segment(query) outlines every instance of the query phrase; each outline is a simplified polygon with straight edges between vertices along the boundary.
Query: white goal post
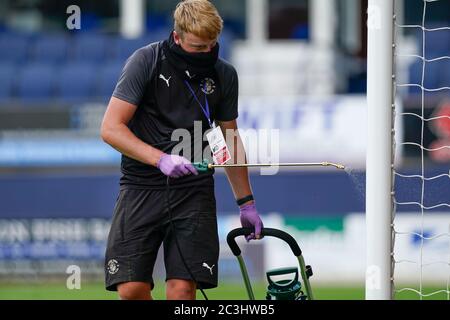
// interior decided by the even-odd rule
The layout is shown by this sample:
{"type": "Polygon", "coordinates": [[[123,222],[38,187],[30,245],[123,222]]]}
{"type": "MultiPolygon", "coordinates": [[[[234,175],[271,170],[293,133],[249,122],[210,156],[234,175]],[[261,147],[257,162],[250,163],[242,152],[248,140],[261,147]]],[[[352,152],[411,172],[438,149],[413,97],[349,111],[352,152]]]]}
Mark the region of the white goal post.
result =
{"type": "Polygon", "coordinates": [[[393,154],[393,124],[394,102],[393,78],[394,16],[394,0],[369,0],[367,25],[368,29],[367,72],[368,127],[366,165],[366,225],[367,231],[366,246],[367,250],[366,263],[366,300],[383,300],[392,299],[392,270],[391,265],[392,237],[393,187],[393,173],[391,165],[393,154]]]}

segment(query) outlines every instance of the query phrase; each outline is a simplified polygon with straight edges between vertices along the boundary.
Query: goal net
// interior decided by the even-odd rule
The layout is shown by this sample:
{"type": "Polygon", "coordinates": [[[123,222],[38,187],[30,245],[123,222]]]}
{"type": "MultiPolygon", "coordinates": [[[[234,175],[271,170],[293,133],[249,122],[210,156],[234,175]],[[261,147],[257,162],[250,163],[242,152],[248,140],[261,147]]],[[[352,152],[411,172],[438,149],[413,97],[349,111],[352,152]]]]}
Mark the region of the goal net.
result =
{"type": "Polygon", "coordinates": [[[392,298],[400,298],[406,295],[411,296],[411,292],[419,299],[450,299],[450,179],[449,173],[450,153],[450,30],[448,20],[441,23],[431,23],[428,18],[431,12],[447,8],[449,0],[422,0],[418,1],[404,1],[405,10],[410,5],[421,6],[421,20],[416,24],[400,21],[394,15],[394,62],[403,63],[407,61],[408,69],[407,76],[402,79],[397,72],[393,82],[394,98],[409,99],[414,107],[399,113],[405,126],[410,126],[410,130],[414,129],[416,134],[410,134],[410,139],[397,144],[397,148],[403,148],[405,154],[415,155],[414,160],[402,164],[402,168],[393,165],[394,189],[393,199],[392,284],[392,298]],[[416,46],[411,48],[399,41],[405,34],[415,40],[416,46]]]}
{"type": "Polygon", "coordinates": [[[394,2],[382,0],[369,0],[368,11],[368,78],[367,85],[368,115],[368,135],[366,173],[366,214],[367,238],[366,299],[391,299],[414,296],[418,299],[450,299],[450,99],[450,31],[448,15],[449,0],[428,0],[400,1],[406,10],[395,12],[394,2]],[[413,6],[421,12],[417,23],[405,22],[395,15],[409,10],[413,6]],[[447,11],[447,18],[437,25],[429,19],[430,13],[437,10],[447,11]],[[404,131],[403,138],[395,131],[394,120],[402,120],[404,131]],[[403,110],[396,110],[395,102],[398,98],[403,101],[403,110]],[[403,160],[394,159],[398,148],[402,149],[403,160]]]}

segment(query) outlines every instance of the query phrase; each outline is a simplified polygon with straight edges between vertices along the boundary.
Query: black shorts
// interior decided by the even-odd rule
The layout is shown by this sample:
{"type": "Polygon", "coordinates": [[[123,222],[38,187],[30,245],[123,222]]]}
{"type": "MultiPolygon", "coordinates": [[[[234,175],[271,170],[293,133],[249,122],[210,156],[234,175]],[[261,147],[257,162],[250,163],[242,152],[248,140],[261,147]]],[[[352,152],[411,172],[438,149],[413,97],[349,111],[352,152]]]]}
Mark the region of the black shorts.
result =
{"type": "Polygon", "coordinates": [[[107,290],[116,291],[119,283],[134,281],[150,283],[153,289],[154,283],[152,275],[158,251],[162,243],[164,247],[164,260],[166,272],[166,279],[180,279],[193,280],[181,259],[175,240],[177,240],[183,257],[199,286],[204,289],[217,287],[219,247],[217,224],[215,195],[213,186],[201,186],[197,187],[170,189],[170,201],[173,225],[176,234],[172,233],[166,203],[166,190],[136,189],[121,189],[115,207],[111,228],[109,233],[105,259],[105,284],[107,290]]]}

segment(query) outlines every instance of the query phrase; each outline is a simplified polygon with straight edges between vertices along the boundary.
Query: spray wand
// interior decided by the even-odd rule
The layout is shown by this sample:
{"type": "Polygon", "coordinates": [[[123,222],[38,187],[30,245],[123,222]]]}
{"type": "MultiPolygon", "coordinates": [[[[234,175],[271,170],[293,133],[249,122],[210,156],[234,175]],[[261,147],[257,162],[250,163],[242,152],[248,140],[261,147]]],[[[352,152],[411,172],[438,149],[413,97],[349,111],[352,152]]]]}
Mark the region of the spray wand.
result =
{"type": "Polygon", "coordinates": [[[328,162],[308,163],[270,163],[248,164],[221,164],[221,165],[209,163],[206,159],[201,162],[197,162],[193,163],[194,167],[200,172],[205,172],[214,168],[218,168],[241,167],[272,167],[276,166],[283,167],[300,167],[321,166],[332,166],[338,169],[345,169],[345,165],[328,162]]]}

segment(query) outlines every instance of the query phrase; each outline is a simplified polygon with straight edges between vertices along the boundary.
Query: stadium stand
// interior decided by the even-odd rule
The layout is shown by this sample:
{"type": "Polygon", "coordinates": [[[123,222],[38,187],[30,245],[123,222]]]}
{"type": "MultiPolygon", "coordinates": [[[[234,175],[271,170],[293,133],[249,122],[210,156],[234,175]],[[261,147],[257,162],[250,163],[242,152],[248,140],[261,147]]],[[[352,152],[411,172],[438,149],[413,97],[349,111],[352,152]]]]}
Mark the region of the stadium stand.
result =
{"type": "Polygon", "coordinates": [[[74,37],[71,42],[73,45],[70,50],[71,55],[68,57],[73,61],[80,61],[96,63],[105,61],[105,59],[108,59],[108,53],[110,49],[111,45],[111,37],[103,34],[93,33],[84,33],[74,37]]]}
{"type": "Polygon", "coordinates": [[[113,91],[118,79],[123,66],[123,61],[117,61],[115,62],[110,62],[106,64],[99,69],[99,77],[97,83],[96,96],[101,99],[106,99],[110,97],[113,91]]]}
{"type": "Polygon", "coordinates": [[[17,96],[21,101],[26,103],[35,102],[40,102],[45,99],[51,98],[54,93],[54,85],[56,80],[55,75],[55,68],[52,64],[38,63],[32,63],[23,66],[18,76],[17,87],[17,96]]]}
{"type": "Polygon", "coordinates": [[[12,33],[2,33],[0,36],[0,62],[5,63],[14,63],[14,64],[23,62],[26,58],[28,51],[28,40],[26,36],[18,34],[12,33]]]}
{"type": "Polygon", "coordinates": [[[118,38],[114,41],[112,51],[113,49],[113,57],[118,61],[124,62],[136,49],[144,46],[156,40],[150,36],[144,36],[139,38],[133,39],[118,38]]]}
{"type": "MultiPolygon", "coordinates": [[[[442,84],[440,80],[439,74],[439,70],[442,64],[440,60],[435,62],[425,63],[424,80],[424,87],[428,89],[434,89],[440,87],[442,84]]],[[[410,65],[410,83],[413,84],[421,85],[422,79],[423,65],[422,60],[417,59],[410,65]]],[[[409,92],[413,94],[421,93],[421,88],[416,86],[410,88],[409,92]]]]}
{"type": "MultiPolygon", "coordinates": [[[[13,100],[22,104],[33,104],[37,105],[44,100],[64,101],[71,103],[104,100],[109,98],[113,90],[125,61],[135,50],[152,42],[164,39],[169,35],[170,30],[165,27],[152,31],[137,39],[126,39],[116,35],[90,31],[72,34],[64,33],[36,33],[32,34],[7,31],[0,32],[0,106],[8,105],[4,101],[13,100]]],[[[231,43],[233,40],[233,35],[225,30],[220,39],[221,46],[220,55],[229,60],[231,43]]]]}
{"type": "Polygon", "coordinates": [[[59,64],[67,59],[68,45],[68,40],[66,36],[62,34],[53,34],[51,35],[40,35],[35,38],[30,45],[30,60],[39,63],[44,63],[59,64]]]}
{"type": "MultiPolygon", "coordinates": [[[[434,31],[427,31],[425,35],[425,47],[426,55],[427,59],[433,59],[439,57],[448,55],[450,50],[450,44],[448,40],[448,30],[436,30],[434,31]]],[[[429,29],[433,29],[442,28],[442,26],[445,26],[449,23],[443,22],[439,24],[434,24],[426,27],[429,29]]],[[[418,44],[420,49],[422,49],[422,33],[420,32],[418,36],[418,44]]]]}
{"type": "MultiPolygon", "coordinates": [[[[448,73],[443,70],[449,70],[450,65],[447,60],[442,59],[435,61],[427,62],[425,65],[424,80],[424,87],[428,89],[434,89],[442,87],[448,87],[450,83],[448,73]]],[[[450,51],[450,44],[448,41],[448,30],[439,30],[435,31],[425,31],[425,58],[429,60],[448,55],[450,51]]],[[[421,85],[422,76],[422,60],[417,59],[409,66],[409,83],[421,85]]],[[[417,54],[422,56],[423,40],[422,30],[415,33],[417,48],[417,54]]],[[[416,94],[421,92],[420,87],[409,87],[409,93],[416,94]]],[[[447,24],[443,22],[433,25],[427,26],[428,29],[438,28],[447,24]]]]}
{"type": "Polygon", "coordinates": [[[0,101],[8,100],[12,96],[13,84],[13,77],[15,73],[15,67],[12,65],[4,62],[0,62],[0,101]]]}
{"type": "Polygon", "coordinates": [[[91,98],[93,96],[95,88],[96,69],[94,65],[89,62],[80,62],[78,63],[72,63],[64,65],[59,71],[56,92],[56,98],[70,102],[80,101],[91,98]]]}

